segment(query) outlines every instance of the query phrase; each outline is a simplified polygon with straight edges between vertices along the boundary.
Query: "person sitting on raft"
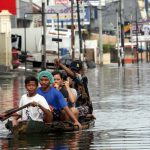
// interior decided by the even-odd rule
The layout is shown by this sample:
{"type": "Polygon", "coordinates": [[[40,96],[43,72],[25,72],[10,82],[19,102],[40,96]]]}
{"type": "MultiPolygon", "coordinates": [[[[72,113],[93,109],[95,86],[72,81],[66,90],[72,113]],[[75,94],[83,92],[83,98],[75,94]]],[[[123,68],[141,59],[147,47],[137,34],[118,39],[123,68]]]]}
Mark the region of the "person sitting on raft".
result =
{"type": "Polygon", "coordinates": [[[62,94],[55,88],[52,85],[54,81],[54,79],[51,73],[47,71],[41,71],[38,75],[38,77],[41,87],[40,86],[37,90],[37,93],[45,97],[45,98],[50,106],[52,111],[53,111],[53,116],[52,120],[56,121],[54,120],[60,121],[60,120],[64,121],[68,119],[69,116],[69,119],[75,124],[73,125],[78,125],[81,130],[81,125],[76,118],[69,108],[67,104],[67,102],[64,98],[62,94]]]}
{"type": "Polygon", "coordinates": [[[65,65],[61,63],[59,59],[55,59],[54,61],[55,65],[60,67],[64,70],[65,70],[68,75],[72,78],[74,82],[74,86],[78,93],[78,97],[77,99],[76,106],[79,111],[79,118],[83,118],[88,115],[93,117],[96,118],[92,115],[89,115],[93,113],[93,109],[92,102],[91,102],[88,90],[88,80],[86,76],[85,77],[84,72],[83,64],[82,62],[78,60],[74,61],[70,64],[70,68],[66,67],[65,65]]]}
{"type": "Polygon", "coordinates": [[[77,99],[77,91],[73,88],[70,87],[72,83],[72,81],[70,77],[66,77],[68,76],[63,72],[58,71],[54,71],[53,73],[52,71],[52,74],[54,78],[54,82],[53,86],[59,90],[62,94],[67,102],[70,109],[76,117],[77,119],[78,117],[79,111],[75,108],[75,104],[77,99]]]}
{"type": "Polygon", "coordinates": [[[29,103],[31,103],[31,105],[25,108],[24,109],[17,112],[16,113],[13,117],[12,123],[14,127],[15,126],[18,124],[18,120],[20,117],[22,121],[30,120],[39,121],[43,121],[47,123],[51,122],[52,113],[50,111],[49,105],[44,97],[36,93],[36,92],[38,85],[38,80],[33,76],[28,76],[25,80],[25,87],[27,91],[27,94],[24,94],[21,98],[19,103],[19,107],[21,107],[29,103]]]}

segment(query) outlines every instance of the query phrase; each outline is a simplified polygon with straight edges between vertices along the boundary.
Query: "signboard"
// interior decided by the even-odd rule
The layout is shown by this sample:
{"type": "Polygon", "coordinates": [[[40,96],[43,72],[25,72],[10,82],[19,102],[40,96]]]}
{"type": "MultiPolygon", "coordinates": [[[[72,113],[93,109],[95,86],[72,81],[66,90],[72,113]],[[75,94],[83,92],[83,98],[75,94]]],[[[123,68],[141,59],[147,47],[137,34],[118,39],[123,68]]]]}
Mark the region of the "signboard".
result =
{"type": "MultiPolygon", "coordinates": [[[[142,36],[138,36],[138,42],[143,42],[150,41],[150,35],[140,35],[142,36]]],[[[136,42],[136,38],[137,40],[136,36],[132,36],[133,43],[134,42],[136,42]]]]}
{"type": "MultiPolygon", "coordinates": [[[[138,40],[139,42],[143,42],[150,41],[150,25],[148,24],[146,24],[138,23],[138,40]]],[[[132,38],[133,42],[136,42],[136,38],[137,40],[136,35],[136,31],[137,33],[136,29],[136,25],[135,23],[132,27],[132,36],[133,34],[132,38]]]]}
{"type": "Polygon", "coordinates": [[[51,39],[53,40],[51,41],[62,42],[62,39],[54,38],[51,39]]]}
{"type": "Polygon", "coordinates": [[[3,10],[8,10],[11,14],[16,15],[16,0],[7,0],[7,3],[6,0],[0,0],[0,12],[3,10]]]}
{"type": "MultiPolygon", "coordinates": [[[[59,14],[59,23],[64,23],[62,24],[66,25],[64,24],[71,25],[71,7],[69,6],[67,7],[63,5],[57,6],[50,6],[47,8],[47,12],[48,14],[46,15],[47,25],[52,25],[54,23],[56,26],[58,22],[57,13],[59,14]]],[[[85,24],[90,24],[90,17],[89,12],[90,14],[90,9],[88,8],[84,8],[84,6],[80,7],[80,14],[81,26],[83,22],[85,24]]],[[[78,22],[77,13],[77,6],[74,5],[73,11],[73,15],[74,23],[76,26],[78,22]]]]}
{"type": "Polygon", "coordinates": [[[55,4],[68,4],[68,0],[55,0],[55,4]]]}

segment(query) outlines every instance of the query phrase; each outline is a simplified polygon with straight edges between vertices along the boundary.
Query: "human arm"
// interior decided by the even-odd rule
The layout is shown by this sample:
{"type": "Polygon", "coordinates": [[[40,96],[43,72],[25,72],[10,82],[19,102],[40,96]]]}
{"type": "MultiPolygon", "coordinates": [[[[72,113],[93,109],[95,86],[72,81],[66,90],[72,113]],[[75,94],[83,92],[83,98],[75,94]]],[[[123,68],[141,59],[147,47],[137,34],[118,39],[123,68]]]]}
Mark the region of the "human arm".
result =
{"type": "Polygon", "coordinates": [[[54,61],[55,64],[60,67],[64,70],[65,70],[67,74],[71,76],[73,79],[75,76],[74,72],[71,71],[71,69],[62,64],[58,58],[57,57],[54,61]]]}
{"type": "Polygon", "coordinates": [[[81,125],[74,115],[71,111],[68,106],[65,106],[64,109],[65,112],[73,122],[75,124],[73,125],[78,125],[79,129],[82,129],[82,126],[81,125]]]}
{"type": "Polygon", "coordinates": [[[0,113],[0,118],[2,121],[5,117],[6,113],[2,113],[1,115],[0,113]]]}
{"type": "Polygon", "coordinates": [[[65,87],[68,93],[68,101],[72,102],[70,103],[75,103],[77,98],[77,94],[76,96],[71,89],[69,84],[69,80],[68,80],[64,82],[65,87]]]}
{"type": "Polygon", "coordinates": [[[43,112],[44,113],[43,120],[44,122],[49,123],[53,121],[53,117],[52,112],[51,112],[47,103],[44,97],[43,98],[42,100],[41,98],[42,104],[40,101],[39,103],[34,101],[32,102],[31,106],[35,107],[39,107],[43,112]]]}
{"type": "Polygon", "coordinates": [[[16,113],[13,115],[12,123],[13,127],[18,125],[18,119],[21,118],[21,115],[20,115],[16,113]]]}

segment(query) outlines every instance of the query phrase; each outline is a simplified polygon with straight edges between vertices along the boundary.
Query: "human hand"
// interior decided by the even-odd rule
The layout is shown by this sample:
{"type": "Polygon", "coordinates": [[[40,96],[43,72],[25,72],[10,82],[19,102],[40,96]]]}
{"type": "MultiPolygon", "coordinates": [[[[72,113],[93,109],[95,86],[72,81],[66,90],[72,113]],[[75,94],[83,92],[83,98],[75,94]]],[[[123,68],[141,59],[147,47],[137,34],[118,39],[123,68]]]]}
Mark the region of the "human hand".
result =
{"type": "Polygon", "coordinates": [[[15,119],[13,119],[12,122],[12,126],[15,127],[18,125],[18,121],[15,119]]]}
{"type": "Polygon", "coordinates": [[[82,78],[81,74],[77,73],[76,72],[76,76],[80,81],[82,78]]]}
{"type": "Polygon", "coordinates": [[[56,83],[54,83],[53,86],[54,88],[59,89],[60,86],[56,83]]]}
{"type": "Polygon", "coordinates": [[[55,58],[54,60],[54,64],[59,65],[60,61],[60,59],[59,58],[55,58]]]}
{"type": "Polygon", "coordinates": [[[71,87],[70,86],[70,85],[68,80],[64,82],[64,84],[66,88],[66,89],[71,87]]]}
{"type": "Polygon", "coordinates": [[[31,106],[36,107],[40,106],[38,105],[40,104],[34,101],[31,103],[31,106]]]}
{"type": "Polygon", "coordinates": [[[77,121],[77,122],[74,123],[74,125],[77,125],[80,131],[82,128],[81,124],[77,121]]]}

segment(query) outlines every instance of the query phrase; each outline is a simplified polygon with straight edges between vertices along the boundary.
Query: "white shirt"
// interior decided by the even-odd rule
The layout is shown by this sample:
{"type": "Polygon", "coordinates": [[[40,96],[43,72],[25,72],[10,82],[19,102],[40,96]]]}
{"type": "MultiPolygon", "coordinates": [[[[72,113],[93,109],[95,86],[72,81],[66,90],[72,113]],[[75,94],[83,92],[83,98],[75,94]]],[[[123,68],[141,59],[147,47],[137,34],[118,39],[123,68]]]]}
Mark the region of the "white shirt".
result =
{"type": "Polygon", "coordinates": [[[72,92],[76,98],[77,100],[77,95],[78,97],[76,89],[72,88],[70,88],[72,92]]]}
{"type": "MultiPolygon", "coordinates": [[[[39,121],[43,121],[43,114],[44,114],[42,110],[38,107],[34,107],[30,106],[29,107],[22,109],[24,110],[18,111],[18,114],[22,116],[21,120],[22,119],[23,120],[27,120],[31,118],[32,120],[39,121]]],[[[19,103],[19,107],[23,106],[34,101],[38,103],[44,107],[45,108],[49,110],[50,110],[49,106],[45,98],[42,96],[38,94],[36,94],[36,95],[32,97],[28,97],[27,94],[24,94],[21,98],[19,103]]]]}

